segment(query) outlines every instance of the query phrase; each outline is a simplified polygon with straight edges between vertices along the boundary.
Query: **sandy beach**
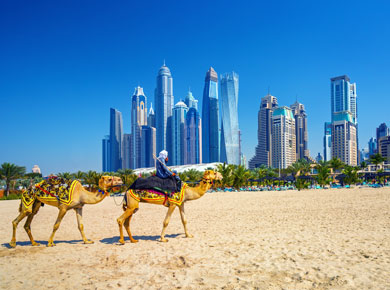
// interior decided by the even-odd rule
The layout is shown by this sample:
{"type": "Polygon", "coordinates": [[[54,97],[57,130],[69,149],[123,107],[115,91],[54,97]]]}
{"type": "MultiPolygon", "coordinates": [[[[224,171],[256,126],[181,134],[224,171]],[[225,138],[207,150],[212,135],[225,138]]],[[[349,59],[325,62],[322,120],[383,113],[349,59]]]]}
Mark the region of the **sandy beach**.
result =
{"type": "Polygon", "coordinates": [[[14,250],[7,247],[11,237],[11,222],[18,214],[19,201],[0,201],[0,289],[171,289],[390,289],[390,188],[317,190],[270,192],[209,193],[200,199],[186,203],[186,211],[189,229],[195,238],[185,238],[178,210],[175,211],[167,230],[168,244],[158,241],[166,211],[162,206],[142,204],[131,222],[132,233],[139,243],[133,244],[126,238],[127,243],[122,246],[118,245],[119,234],[116,219],[122,212],[111,197],[96,205],[85,205],[84,210],[84,224],[87,237],[95,241],[93,245],[83,245],[78,229],[74,211],[69,211],[55,237],[56,246],[49,249],[46,245],[58,212],[57,207],[43,206],[32,223],[32,233],[41,246],[33,248],[23,228],[25,219],[19,225],[17,233],[17,246],[14,250]]]}

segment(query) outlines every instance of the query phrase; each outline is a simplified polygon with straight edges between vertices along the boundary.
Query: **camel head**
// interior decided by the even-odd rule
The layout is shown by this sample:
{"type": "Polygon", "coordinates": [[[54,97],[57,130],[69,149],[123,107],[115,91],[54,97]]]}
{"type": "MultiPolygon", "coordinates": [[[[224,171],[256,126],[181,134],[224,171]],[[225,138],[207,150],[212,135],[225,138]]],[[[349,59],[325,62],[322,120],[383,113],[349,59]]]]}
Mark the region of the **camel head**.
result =
{"type": "Polygon", "coordinates": [[[210,170],[206,170],[204,173],[203,179],[210,180],[222,180],[222,176],[221,173],[220,173],[216,171],[210,170]]]}
{"type": "Polygon", "coordinates": [[[105,175],[101,177],[99,181],[99,188],[105,192],[109,190],[110,189],[114,189],[117,185],[118,187],[121,186],[123,184],[122,180],[120,177],[112,176],[107,176],[105,175]]]}

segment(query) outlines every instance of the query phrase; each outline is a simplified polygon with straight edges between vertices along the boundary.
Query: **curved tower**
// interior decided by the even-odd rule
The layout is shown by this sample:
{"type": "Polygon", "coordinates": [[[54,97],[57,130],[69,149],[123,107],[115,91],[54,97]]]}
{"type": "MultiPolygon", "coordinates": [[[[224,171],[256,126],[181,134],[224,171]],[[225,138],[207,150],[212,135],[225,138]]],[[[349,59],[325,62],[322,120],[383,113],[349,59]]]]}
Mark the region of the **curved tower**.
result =
{"type": "Polygon", "coordinates": [[[134,93],[132,97],[131,120],[131,142],[130,167],[134,169],[141,167],[141,136],[142,128],[140,127],[147,125],[147,111],[146,102],[147,100],[142,87],[139,86],[135,88],[134,93]]]}
{"type": "Polygon", "coordinates": [[[157,153],[165,149],[169,151],[171,150],[171,138],[170,125],[174,100],[173,93],[173,81],[170,70],[165,64],[160,68],[156,81],[155,98],[156,131],[156,145],[157,153]]]}

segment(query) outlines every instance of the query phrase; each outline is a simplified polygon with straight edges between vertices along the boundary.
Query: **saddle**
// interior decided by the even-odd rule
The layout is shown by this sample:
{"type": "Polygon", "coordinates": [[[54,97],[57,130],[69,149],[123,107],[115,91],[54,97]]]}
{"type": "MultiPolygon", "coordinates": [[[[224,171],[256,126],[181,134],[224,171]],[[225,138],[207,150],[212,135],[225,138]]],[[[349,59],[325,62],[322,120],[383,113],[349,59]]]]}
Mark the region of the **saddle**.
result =
{"type": "Polygon", "coordinates": [[[180,192],[181,186],[181,185],[177,183],[176,179],[172,176],[169,177],[164,179],[161,178],[156,176],[149,176],[151,177],[143,178],[139,177],[139,178],[135,180],[133,184],[130,187],[130,189],[135,190],[154,190],[162,193],[168,196],[170,196],[174,193],[176,192],[180,192]]]}

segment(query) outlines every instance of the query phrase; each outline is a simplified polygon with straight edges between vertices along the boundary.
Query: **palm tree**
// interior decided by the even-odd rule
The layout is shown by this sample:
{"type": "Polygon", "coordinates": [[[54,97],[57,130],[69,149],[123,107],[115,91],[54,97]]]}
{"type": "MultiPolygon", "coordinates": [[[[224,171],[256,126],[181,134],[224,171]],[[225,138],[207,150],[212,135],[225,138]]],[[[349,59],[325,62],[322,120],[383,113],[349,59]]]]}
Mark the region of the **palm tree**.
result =
{"type": "Polygon", "coordinates": [[[316,165],[317,175],[317,181],[319,185],[323,187],[331,182],[330,173],[330,169],[327,162],[325,161],[321,161],[316,165]]]}
{"type": "Polygon", "coordinates": [[[348,184],[348,185],[357,183],[358,181],[359,183],[358,170],[361,168],[357,167],[350,166],[346,165],[343,171],[344,176],[345,175],[344,179],[344,183],[348,184]]]}
{"type": "Polygon", "coordinates": [[[117,175],[122,178],[123,183],[126,187],[130,187],[133,182],[138,178],[137,176],[132,169],[119,169],[116,175],[117,175]]]}
{"type": "Polygon", "coordinates": [[[380,153],[376,153],[370,156],[370,162],[376,166],[376,172],[379,168],[380,170],[380,166],[378,169],[378,165],[382,164],[386,159],[387,158],[384,158],[380,153]]]}
{"type": "Polygon", "coordinates": [[[84,183],[86,183],[87,184],[90,191],[92,191],[93,186],[94,187],[97,188],[99,184],[99,179],[101,178],[102,174],[95,171],[89,170],[91,171],[86,172],[84,178],[83,177],[84,183]]]}
{"type": "Polygon", "coordinates": [[[237,189],[239,189],[241,186],[246,185],[250,176],[250,174],[249,172],[244,166],[240,165],[236,167],[232,174],[233,182],[233,186],[237,189]]]}
{"type": "Polygon", "coordinates": [[[331,173],[335,173],[338,170],[344,168],[345,164],[338,158],[337,157],[333,157],[328,163],[329,167],[330,168],[334,171],[331,173]]]}
{"type": "Polygon", "coordinates": [[[72,174],[73,178],[77,179],[78,180],[83,180],[85,176],[85,173],[81,171],[77,171],[77,172],[72,174]]]}
{"type": "Polygon", "coordinates": [[[223,164],[218,164],[217,167],[217,171],[222,174],[221,187],[224,188],[230,185],[231,181],[231,176],[234,166],[230,165],[229,165],[224,162],[223,164]]]}
{"type": "Polygon", "coordinates": [[[190,169],[186,171],[185,172],[185,173],[187,177],[187,181],[192,182],[196,182],[200,180],[202,178],[203,174],[203,173],[195,169],[190,169]]]}
{"type": "Polygon", "coordinates": [[[65,179],[72,179],[73,177],[73,175],[69,172],[65,172],[61,173],[58,173],[57,176],[65,179]]]}
{"type": "Polygon", "coordinates": [[[0,170],[0,176],[2,180],[5,180],[6,186],[5,192],[5,196],[8,197],[10,189],[10,185],[12,181],[22,177],[24,175],[26,170],[25,167],[18,166],[14,164],[5,162],[1,165],[0,170]]]}

